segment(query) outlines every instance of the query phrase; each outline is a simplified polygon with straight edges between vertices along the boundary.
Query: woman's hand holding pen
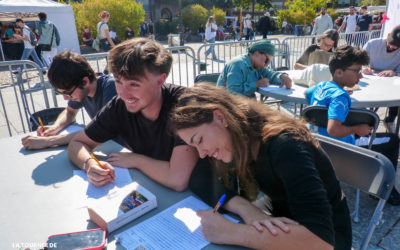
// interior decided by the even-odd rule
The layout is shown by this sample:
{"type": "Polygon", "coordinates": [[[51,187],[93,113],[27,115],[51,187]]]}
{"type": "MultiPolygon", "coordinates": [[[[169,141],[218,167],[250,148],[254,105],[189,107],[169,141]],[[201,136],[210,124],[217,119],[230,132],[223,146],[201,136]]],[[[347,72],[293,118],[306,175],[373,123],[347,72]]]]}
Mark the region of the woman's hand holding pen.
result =
{"type": "Polygon", "coordinates": [[[292,85],[292,81],[291,79],[288,75],[288,74],[285,73],[280,76],[281,83],[280,87],[281,87],[285,86],[287,89],[291,89],[292,85]]]}
{"type": "Polygon", "coordinates": [[[267,87],[269,84],[269,79],[267,78],[261,78],[260,80],[256,81],[256,86],[259,87],[267,87]]]}
{"type": "Polygon", "coordinates": [[[99,162],[102,164],[103,168],[92,158],[88,158],[86,167],[85,171],[86,171],[89,181],[95,185],[96,186],[103,186],[113,181],[112,176],[115,176],[114,169],[108,162],[103,161],[99,162]]]}
{"type": "Polygon", "coordinates": [[[201,218],[200,222],[202,226],[202,231],[206,239],[211,242],[218,244],[225,244],[232,240],[232,236],[236,232],[233,232],[236,223],[234,223],[228,220],[219,213],[214,213],[213,210],[197,210],[197,215],[201,218]]]}

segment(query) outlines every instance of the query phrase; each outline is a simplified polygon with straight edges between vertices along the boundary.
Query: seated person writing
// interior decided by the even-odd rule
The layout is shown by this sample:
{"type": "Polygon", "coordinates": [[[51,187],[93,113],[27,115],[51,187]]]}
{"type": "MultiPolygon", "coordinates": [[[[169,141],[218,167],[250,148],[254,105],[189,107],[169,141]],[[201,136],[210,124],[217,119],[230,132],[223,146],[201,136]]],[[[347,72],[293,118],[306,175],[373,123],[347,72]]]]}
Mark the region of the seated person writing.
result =
{"type": "MultiPolygon", "coordinates": [[[[379,38],[370,40],[365,44],[363,48],[368,52],[370,57],[370,61],[369,65],[363,68],[363,74],[370,75],[375,73],[379,76],[383,77],[387,77],[400,76],[400,25],[398,25],[389,33],[387,38],[379,38]]],[[[391,131],[391,123],[393,123],[397,115],[398,111],[398,107],[390,107],[388,116],[384,119],[384,123],[388,130],[391,131]]]]}
{"type": "Polygon", "coordinates": [[[298,60],[296,62],[293,69],[302,70],[308,66],[314,64],[328,64],[330,56],[331,56],[332,52],[337,46],[339,38],[339,35],[337,31],[333,29],[328,29],[320,35],[317,39],[317,44],[314,44],[308,47],[298,60]]]}
{"type": "Polygon", "coordinates": [[[38,127],[37,136],[31,135],[22,138],[22,143],[25,149],[39,149],[68,144],[76,133],[61,135],[57,134],[71,124],[74,120],[80,108],[84,107],[90,118],[93,119],[97,112],[111,100],[116,94],[115,84],[112,76],[104,75],[97,78],[95,73],[87,61],[82,55],[68,51],[64,51],[53,58],[53,62],[48,71],[48,79],[51,84],[59,94],[63,95],[64,99],[68,101],[68,106],[58,117],[52,126],[38,127]]]}
{"type": "Polygon", "coordinates": [[[261,40],[254,43],[248,47],[248,54],[236,57],[226,64],[218,79],[217,86],[222,86],[227,88],[229,92],[240,94],[249,97],[255,97],[255,93],[258,87],[265,87],[270,84],[284,86],[289,89],[292,87],[292,82],[287,73],[276,72],[267,67],[274,55],[275,49],[273,45],[267,40],[261,40]]]}
{"type": "Polygon", "coordinates": [[[202,229],[207,239],[213,243],[238,245],[258,249],[293,249],[294,245],[296,249],[350,249],[352,241],[350,217],[347,203],[328,157],[313,138],[305,124],[298,120],[290,118],[251,99],[227,93],[224,89],[200,83],[186,90],[179,99],[172,117],[175,131],[187,144],[197,148],[200,158],[214,158],[201,160],[206,164],[198,164],[191,177],[190,187],[195,193],[209,204],[213,206],[224,192],[227,196],[224,209],[237,214],[244,220],[245,224],[236,224],[211,211],[202,211],[196,212],[201,218],[202,229]],[[257,201],[259,208],[249,202],[256,199],[259,190],[268,195],[257,201]],[[212,161],[213,168],[209,167],[208,160],[212,161]],[[221,177],[225,185],[217,181],[221,177]],[[268,210],[272,216],[266,214],[263,210],[268,210]],[[276,218],[282,216],[292,219],[276,218]],[[299,222],[295,225],[292,220],[299,222]],[[226,188],[225,184],[232,188],[226,188]],[[218,175],[213,173],[218,171],[218,175]]]}
{"type": "MultiPolygon", "coordinates": [[[[306,96],[310,105],[317,105],[328,106],[328,121],[327,128],[318,127],[318,133],[349,143],[355,144],[355,135],[362,136],[366,136],[371,132],[372,128],[368,124],[363,124],[352,126],[347,126],[343,124],[351,106],[351,101],[349,93],[343,87],[352,87],[359,82],[362,77],[361,71],[363,65],[368,65],[369,59],[368,52],[349,45],[344,45],[335,50],[334,54],[329,63],[330,70],[332,75],[332,81],[322,82],[315,86],[306,90],[306,96]]],[[[398,135],[386,133],[377,133],[376,137],[390,137],[390,142],[373,145],[372,150],[379,152],[386,156],[392,163],[396,170],[399,148],[399,140],[398,135]]],[[[394,187],[387,203],[394,205],[400,205],[400,196],[394,187]]]]}
{"type": "Polygon", "coordinates": [[[187,187],[192,170],[198,159],[195,149],[186,145],[178,138],[174,136],[170,128],[169,117],[179,95],[183,92],[183,87],[164,84],[172,64],[172,56],[161,44],[146,38],[133,38],[118,45],[109,52],[109,67],[114,76],[118,96],[113,98],[97,115],[86,128],[73,138],[68,147],[68,153],[71,160],[76,166],[85,170],[91,183],[97,186],[101,186],[111,182],[114,171],[112,165],[129,168],[136,168],[157,182],[177,191],[182,191],[187,187]],[[119,136],[132,152],[126,153],[111,153],[106,162],[101,163],[108,169],[103,169],[90,156],[90,152],[99,145],[119,136]]]}

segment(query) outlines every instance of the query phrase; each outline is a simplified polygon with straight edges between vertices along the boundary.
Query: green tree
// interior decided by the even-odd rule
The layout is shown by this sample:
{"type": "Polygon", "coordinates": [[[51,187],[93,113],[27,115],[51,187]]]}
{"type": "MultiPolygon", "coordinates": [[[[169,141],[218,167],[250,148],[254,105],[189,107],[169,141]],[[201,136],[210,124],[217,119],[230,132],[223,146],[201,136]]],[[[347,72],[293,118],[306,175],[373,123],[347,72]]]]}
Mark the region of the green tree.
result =
{"type": "Polygon", "coordinates": [[[210,14],[210,15],[214,16],[215,20],[217,25],[221,25],[223,24],[225,20],[226,14],[222,9],[216,8],[215,6],[211,9],[210,14]]]}
{"type": "Polygon", "coordinates": [[[358,6],[377,6],[386,5],[386,0],[364,0],[360,1],[360,2],[358,6]]]}
{"type": "Polygon", "coordinates": [[[203,22],[204,26],[208,18],[208,11],[202,6],[198,4],[194,4],[196,5],[189,5],[182,9],[182,20],[183,24],[185,27],[189,27],[191,29],[192,33],[196,33],[198,28],[203,22]]]}
{"type": "Polygon", "coordinates": [[[290,23],[297,24],[302,24],[306,25],[310,23],[316,16],[316,9],[326,6],[326,4],[331,2],[331,0],[288,0],[284,5],[288,7],[288,11],[284,10],[279,11],[278,16],[281,23],[286,18],[290,23]]]}
{"type": "MultiPolygon", "coordinates": [[[[134,30],[135,34],[139,34],[139,24],[144,21],[145,12],[141,4],[131,0],[86,0],[81,3],[76,2],[71,4],[74,13],[76,26],[79,35],[85,26],[89,27],[94,37],[97,35],[97,23],[101,20],[98,15],[101,11],[106,10],[110,13],[110,19],[108,23],[109,28],[116,27],[117,37],[124,38],[124,33],[126,29],[126,26],[130,26],[134,30]]],[[[82,39],[80,35],[79,37],[80,41],[82,39]]]]}

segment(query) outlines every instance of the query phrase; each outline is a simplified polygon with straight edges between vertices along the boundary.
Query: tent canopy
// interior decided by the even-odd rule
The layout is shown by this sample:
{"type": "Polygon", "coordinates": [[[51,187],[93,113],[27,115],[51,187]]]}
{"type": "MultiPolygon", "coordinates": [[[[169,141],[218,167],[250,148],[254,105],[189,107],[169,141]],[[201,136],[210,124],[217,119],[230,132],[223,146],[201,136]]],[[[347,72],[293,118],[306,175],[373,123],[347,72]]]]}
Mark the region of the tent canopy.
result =
{"type": "MultiPolygon", "coordinates": [[[[367,6],[367,11],[372,12],[377,11],[381,12],[385,12],[386,10],[386,6],[367,6]]],[[[337,13],[349,13],[349,8],[345,8],[341,9],[337,9],[336,12],[337,13]]],[[[359,11],[360,7],[355,7],[356,11],[359,11]]]]}
{"type": "MultiPolygon", "coordinates": [[[[60,34],[61,39],[61,43],[58,49],[58,53],[67,49],[75,52],[80,53],[79,41],[75,24],[75,20],[72,8],[70,5],[61,4],[50,0],[0,0],[0,17],[9,18],[13,17],[9,13],[14,13],[13,22],[17,17],[17,15],[27,15],[27,18],[22,17],[23,21],[30,21],[28,18],[33,13],[45,12],[47,15],[47,19],[56,25],[60,34]]],[[[9,21],[8,19],[3,21],[9,21]]]]}

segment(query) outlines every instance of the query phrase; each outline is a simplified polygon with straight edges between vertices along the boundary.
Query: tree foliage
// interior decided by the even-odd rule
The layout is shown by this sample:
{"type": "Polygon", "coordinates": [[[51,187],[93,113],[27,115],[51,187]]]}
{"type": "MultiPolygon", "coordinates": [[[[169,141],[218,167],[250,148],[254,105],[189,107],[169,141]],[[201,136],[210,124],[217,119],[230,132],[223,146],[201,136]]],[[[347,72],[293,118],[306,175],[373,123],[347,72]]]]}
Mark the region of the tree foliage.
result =
{"type": "MultiPolygon", "coordinates": [[[[136,35],[139,33],[139,24],[144,21],[145,12],[141,4],[131,0],[85,0],[80,3],[76,2],[71,4],[73,9],[78,35],[82,32],[85,26],[89,27],[94,38],[97,34],[97,23],[101,20],[98,15],[101,11],[106,10],[110,13],[110,19],[108,23],[109,28],[116,27],[117,37],[124,38],[124,33],[126,29],[126,26],[130,26],[134,31],[136,35]]],[[[81,36],[79,35],[79,39],[82,40],[81,36]]]]}
{"type": "Polygon", "coordinates": [[[303,25],[304,23],[307,24],[311,23],[315,18],[317,13],[316,10],[322,7],[326,6],[326,4],[331,2],[331,0],[289,0],[284,4],[289,8],[284,10],[280,10],[278,13],[278,23],[279,27],[285,18],[289,23],[295,24],[299,24],[303,25]]]}
{"type": "Polygon", "coordinates": [[[364,0],[360,1],[360,2],[358,6],[377,6],[386,5],[386,0],[364,0]]]}
{"type": "Polygon", "coordinates": [[[215,6],[211,9],[210,14],[210,15],[214,16],[215,20],[217,25],[221,25],[225,22],[226,12],[221,9],[215,7],[215,6]]]}
{"type": "Polygon", "coordinates": [[[209,16],[207,9],[206,9],[202,6],[198,4],[194,4],[196,5],[189,5],[182,9],[182,20],[183,24],[185,27],[189,27],[193,33],[196,33],[198,28],[203,22],[204,26],[209,16]]]}

